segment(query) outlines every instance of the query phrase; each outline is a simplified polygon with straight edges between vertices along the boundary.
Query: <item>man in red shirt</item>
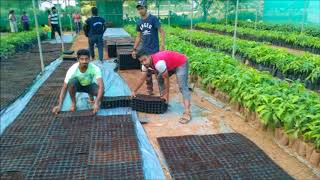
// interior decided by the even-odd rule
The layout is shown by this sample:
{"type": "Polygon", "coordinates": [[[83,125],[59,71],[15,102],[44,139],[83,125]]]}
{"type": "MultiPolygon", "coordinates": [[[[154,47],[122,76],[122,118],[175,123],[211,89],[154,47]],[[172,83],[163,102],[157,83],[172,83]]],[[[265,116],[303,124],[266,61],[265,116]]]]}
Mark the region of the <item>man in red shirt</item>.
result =
{"type": "Polygon", "coordinates": [[[160,91],[160,96],[165,99],[168,104],[169,100],[169,88],[170,84],[169,82],[169,78],[172,74],[176,74],[177,82],[179,86],[180,91],[183,95],[184,111],[183,115],[180,119],[180,123],[184,124],[188,123],[191,119],[190,104],[190,93],[188,83],[188,67],[189,65],[186,56],[180,53],[172,51],[163,51],[150,55],[143,50],[140,50],[136,55],[142,65],[142,76],[138,81],[137,85],[132,92],[132,96],[135,97],[137,92],[143,84],[147,77],[147,71],[149,67],[156,71],[158,83],[160,91]]]}

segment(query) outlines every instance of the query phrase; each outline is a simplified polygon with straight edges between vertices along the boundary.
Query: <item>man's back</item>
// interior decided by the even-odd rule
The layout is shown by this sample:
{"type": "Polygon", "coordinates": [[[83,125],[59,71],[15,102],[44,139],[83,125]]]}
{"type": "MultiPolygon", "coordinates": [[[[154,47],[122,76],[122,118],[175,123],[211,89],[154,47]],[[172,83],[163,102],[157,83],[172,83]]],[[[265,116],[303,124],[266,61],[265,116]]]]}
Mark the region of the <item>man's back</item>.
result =
{"type": "Polygon", "coordinates": [[[91,17],[86,20],[86,24],[87,24],[89,28],[88,33],[89,36],[94,35],[102,35],[104,32],[105,28],[104,23],[105,25],[105,21],[102,17],[98,16],[93,16],[91,17]]]}

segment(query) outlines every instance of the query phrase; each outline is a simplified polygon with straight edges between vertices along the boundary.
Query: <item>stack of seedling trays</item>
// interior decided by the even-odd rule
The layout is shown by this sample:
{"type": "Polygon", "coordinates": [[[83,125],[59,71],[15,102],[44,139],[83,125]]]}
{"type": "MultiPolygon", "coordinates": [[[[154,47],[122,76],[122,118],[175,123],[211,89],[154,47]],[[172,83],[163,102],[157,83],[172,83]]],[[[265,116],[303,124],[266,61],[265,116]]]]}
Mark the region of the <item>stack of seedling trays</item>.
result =
{"type": "Polygon", "coordinates": [[[74,51],[72,50],[67,50],[63,52],[63,60],[66,61],[77,61],[77,57],[74,55],[74,51]]]}
{"type": "Polygon", "coordinates": [[[113,38],[113,39],[106,41],[106,45],[108,53],[108,55],[110,58],[117,57],[117,47],[125,45],[125,46],[128,45],[132,47],[133,47],[133,43],[131,38],[113,38]]]}
{"type": "Polygon", "coordinates": [[[117,52],[118,55],[119,67],[120,70],[124,70],[139,69],[141,68],[141,65],[138,59],[134,59],[131,54],[131,51],[133,50],[123,49],[119,49],[117,52]]]}
{"type": "Polygon", "coordinates": [[[107,47],[107,50],[109,58],[112,58],[117,57],[116,44],[116,42],[110,41],[106,43],[107,47]]]}
{"type": "Polygon", "coordinates": [[[157,96],[140,95],[136,95],[138,96],[134,98],[132,100],[130,96],[127,96],[106,97],[105,96],[101,104],[101,108],[105,109],[123,107],[130,107],[134,110],[141,112],[157,114],[162,114],[166,112],[168,107],[168,105],[164,100],[157,96]]]}
{"type": "Polygon", "coordinates": [[[168,107],[168,105],[164,100],[159,97],[155,96],[141,95],[137,95],[137,97],[133,99],[131,105],[132,109],[137,111],[142,112],[156,114],[161,114],[165,113],[168,107]]]}
{"type": "Polygon", "coordinates": [[[102,100],[101,108],[106,109],[112,108],[125,107],[130,107],[131,101],[131,97],[129,96],[117,96],[113,97],[109,96],[111,97],[104,97],[103,102],[102,100]]]}

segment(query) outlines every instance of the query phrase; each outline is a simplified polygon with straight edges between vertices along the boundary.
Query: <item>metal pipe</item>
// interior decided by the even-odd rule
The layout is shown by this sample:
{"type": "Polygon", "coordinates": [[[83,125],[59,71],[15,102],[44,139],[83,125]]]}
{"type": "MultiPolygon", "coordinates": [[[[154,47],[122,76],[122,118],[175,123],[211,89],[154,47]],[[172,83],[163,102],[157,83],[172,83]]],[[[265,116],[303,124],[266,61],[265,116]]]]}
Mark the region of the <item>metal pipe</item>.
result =
{"type": "Polygon", "coordinates": [[[193,5],[194,7],[193,0],[191,2],[191,7],[192,5],[191,10],[191,22],[190,20],[191,26],[190,28],[192,31],[193,27],[193,19],[194,13],[193,15],[194,9],[193,5]]]}
{"type": "Polygon", "coordinates": [[[169,9],[168,22],[169,27],[171,24],[170,20],[171,16],[171,1],[169,0],[169,9]]]}
{"type": "Polygon", "coordinates": [[[306,6],[307,2],[306,1],[308,0],[304,0],[304,6],[303,17],[301,27],[301,35],[303,33],[304,29],[304,25],[306,17],[306,8],[307,10],[306,6]]]}
{"type": "Polygon", "coordinates": [[[32,0],[33,6],[33,11],[35,20],[35,24],[37,36],[38,43],[39,53],[41,64],[41,72],[45,71],[44,70],[44,65],[43,58],[42,49],[40,36],[39,31],[38,20],[36,15],[36,11],[35,2],[36,1],[32,0]]]}
{"type": "Polygon", "coordinates": [[[234,30],[233,41],[232,57],[235,58],[236,46],[236,36],[237,28],[238,16],[238,12],[239,0],[237,0],[236,5],[235,20],[234,30]]]}
{"type": "MultiPolygon", "coordinates": [[[[63,35],[63,31],[61,19],[60,13],[61,11],[61,6],[63,5],[60,5],[60,11],[58,12],[59,22],[60,27],[61,37],[60,36],[61,40],[62,52],[64,52],[65,48],[64,49],[63,35]]],[[[63,1],[64,3],[64,0],[63,1]]]]}
{"type": "Polygon", "coordinates": [[[228,23],[228,16],[229,4],[229,0],[227,0],[227,4],[226,13],[226,19],[225,24],[227,27],[228,23]]]}

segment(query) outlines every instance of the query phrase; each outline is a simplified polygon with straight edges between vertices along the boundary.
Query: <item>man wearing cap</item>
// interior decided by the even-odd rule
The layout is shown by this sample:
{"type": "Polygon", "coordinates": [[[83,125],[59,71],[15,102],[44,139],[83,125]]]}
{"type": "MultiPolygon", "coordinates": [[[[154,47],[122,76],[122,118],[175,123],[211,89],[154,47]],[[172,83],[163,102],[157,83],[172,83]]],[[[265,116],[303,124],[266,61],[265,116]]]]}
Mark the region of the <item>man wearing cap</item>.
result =
{"type": "MultiPolygon", "coordinates": [[[[153,15],[147,12],[147,5],[145,0],[139,0],[136,7],[141,17],[141,18],[137,23],[136,29],[137,33],[137,35],[134,46],[132,54],[133,58],[136,58],[137,49],[139,46],[141,41],[142,41],[140,49],[141,48],[142,49],[149,54],[152,54],[165,50],[165,33],[161,26],[159,19],[153,15]],[[161,44],[159,49],[159,41],[158,32],[160,33],[161,39],[161,44]]],[[[153,88],[152,77],[153,71],[152,69],[148,69],[147,74],[146,85],[147,83],[147,93],[150,95],[154,94],[153,93],[153,88]]]]}

